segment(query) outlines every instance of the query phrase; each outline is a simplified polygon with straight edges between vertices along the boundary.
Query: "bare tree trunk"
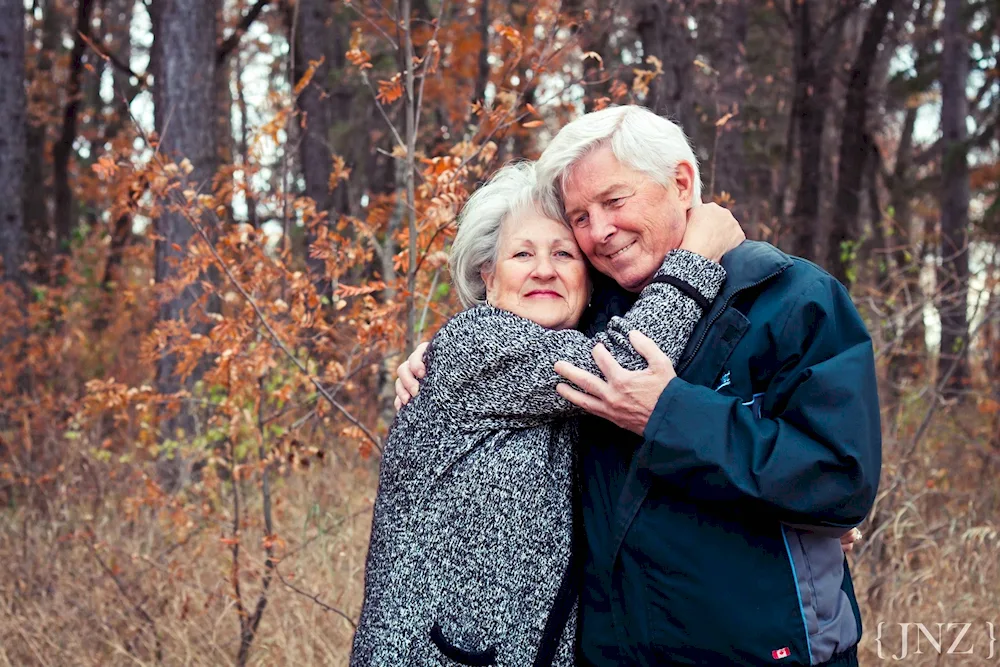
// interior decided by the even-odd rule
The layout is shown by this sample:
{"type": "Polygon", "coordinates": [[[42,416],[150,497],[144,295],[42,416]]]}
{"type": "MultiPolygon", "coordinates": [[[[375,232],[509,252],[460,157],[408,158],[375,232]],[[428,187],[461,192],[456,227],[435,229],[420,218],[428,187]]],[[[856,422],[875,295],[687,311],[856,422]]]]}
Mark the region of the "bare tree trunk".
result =
{"type": "MultiPolygon", "coordinates": [[[[104,22],[106,35],[110,37],[110,42],[106,47],[115,53],[122,62],[131,66],[132,46],[130,31],[134,10],[135,0],[109,0],[106,4],[104,22]]],[[[116,67],[111,63],[106,63],[107,71],[111,74],[114,84],[114,89],[113,93],[114,101],[112,105],[116,112],[118,125],[125,125],[129,118],[126,100],[132,88],[129,74],[116,67]]]]}
{"type": "Polygon", "coordinates": [[[73,148],[77,135],[78,118],[82,94],[81,83],[83,57],[86,46],[84,36],[89,35],[89,26],[94,0],[79,0],[77,6],[76,24],[74,31],[74,43],[70,58],[70,65],[66,104],[63,114],[63,122],[60,136],[53,147],[53,173],[55,197],[54,227],[57,254],[68,253],[71,234],[77,222],[73,209],[73,199],[69,171],[73,148]]]}
{"type": "Polygon", "coordinates": [[[968,376],[969,323],[967,314],[969,283],[968,246],[969,171],[967,162],[966,125],[967,108],[966,87],[969,55],[962,13],[965,3],[960,0],[945,0],[944,17],[941,29],[943,41],[941,72],[941,122],[943,149],[941,196],[941,265],[939,277],[941,328],[941,350],[938,369],[941,380],[951,373],[946,385],[952,390],[961,388],[968,376]]]}
{"type": "Polygon", "coordinates": [[[247,210],[247,222],[256,229],[260,224],[257,211],[257,202],[252,189],[250,157],[248,107],[245,96],[243,81],[243,63],[238,54],[236,56],[235,77],[236,100],[240,115],[240,127],[239,150],[241,158],[243,184],[247,210]]]}
{"type": "Polygon", "coordinates": [[[852,252],[845,252],[844,244],[858,243],[861,233],[858,218],[863,175],[872,148],[866,145],[867,134],[868,90],[878,53],[895,0],[878,0],[872,10],[864,31],[864,35],[853,64],[842,122],[836,197],[833,221],[827,244],[826,267],[837,279],[849,286],[854,278],[852,252]]]}
{"type": "MultiPolygon", "coordinates": [[[[110,242],[102,282],[104,300],[99,313],[93,323],[93,330],[98,333],[104,330],[110,321],[115,302],[114,290],[121,277],[120,272],[125,250],[132,236],[131,228],[132,218],[130,214],[124,213],[110,223],[110,242]]],[[[106,48],[115,53],[123,63],[131,64],[131,47],[130,30],[135,0],[111,0],[105,5],[102,26],[107,39],[106,48]]],[[[111,63],[105,63],[106,71],[112,77],[114,99],[109,105],[113,118],[103,130],[103,142],[110,142],[122,131],[129,119],[129,102],[130,88],[129,75],[111,63]]]]}
{"type": "MultiPolygon", "coordinates": [[[[888,182],[892,229],[893,249],[886,257],[899,273],[897,285],[891,289],[900,291],[901,297],[894,300],[900,306],[893,309],[887,356],[887,375],[890,387],[889,397],[895,402],[899,395],[899,389],[912,373],[914,358],[924,359],[926,355],[926,333],[922,313],[908,317],[906,322],[900,323],[899,309],[905,318],[907,309],[920,308],[923,300],[920,279],[927,243],[914,227],[912,200],[915,194],[912,174],[914,138],[918,107],[910,105],[906,109],[892,173],[888,182]]],[[[914,71],[919,75],[926,71],[930,48],[934,41],[931,26],[941,0],[921,0],[914,15],[915,51],[914,71]]]]}
{"type": "Polygon", "coordinates": [[[21,267],[24,257],[24,178],[26,159],[26,127],[24,5],[18,0],[1,0],[0,5],[0,103],[0,164],[0,272],[0,285],[8,280],[23,287],[21,267]]]}
{"type": "Polygon", "coordinates": [[[693,92],[692,73],[694,54],[694,44],[688,24],[687,1],[636,0],[634,7],[636,19],[636,30],[642,43],[644,57],[652,55],[661,61],[664,73],[652,81],[645,105],[656,113],[668,116],[677,122],[689,136],[697,135],[692,100],[693,92]]]}
{"type": "MultiPolygon", "coordinates": [[[[892,212],[893,250],[884,260],[891,260],[898,274],[897,285],[891,289],[900,291],[901,297],[894,300],[900,306],[891,315],[893,329],[888,342],[887,376],[890,384],[890,398],[898,398],[900,388],[908,377],[912,376],[915,358],[926,359],[926,332],[922,312],[923,293],[920,278],[928,239],[921,239],[914,226],[912,200],[914,195],[911,171],[913,147],[913,136],[918,108],[912,107],[905,112],[901,137],[889,186],[890,208],[892,212]],[[907,314],[915,308],[920,308],[917,313],[907,314]]],[[[918,68],[921,59],[918,54],[918,68]]]]}
{"type": "MultiPolygon", "coordinates": [[[[37,267],[33,277],[37,282],[44,283],[48,281],[48,267],[51,244],[50,236],[51,224],[46,197],[40,194],[50,187],[46,157],[48,149],[47,125],[43,122],[32,123],[29,118],[27,129],[27,161],[24,181],[31,191],[26,191],[24,198],[24,218],[26,241],[26,251],[37,267]]],[[[47,0],[41,4],[42,17],[39,55],[32,74],[35,78],[51,77],[53,60],[60,46],[62,34],[61,15],[56,6],[55,0],[47,0]]]]}
{"type": "Polygon", "coordinates": [[[800,151],[800,176],[792,217],[793,252],[807,258],[816,258],[816,232],[819,225],[821,170],[823,158],[823,136],[829,80],[819,74],[817,63],[819,59],[818,48],[813,42],[812,0],[794,2],[795,38],[796,105],[792,106],[798,114],[798,135],[800,151]]]}
{"type": "Polygon", "coordinates": [[[869,149],[865,167],[864,181],[868,202],[868,211],[872,232],[871,238],[866,245],[864,256],[870,259],[874,254],[874,249],[883,253],[875,260],[874,273],[876,285],[883,286],[887,284],[890,276],[890,265],[889,258],[884,252],[888,244],[878,183],[882,159],[873,138],[865,137],[865,144],[869,149]]]}
{"type": "MultiPolygon", "coordinates": [[[[235,142],[233,127],[233,97],[231,89],[232,73],[233,69],[232,60],[239,55],[232,53],[231,57],[217,58],[214,76],[215,80],[214,86],[216,97],[216,103],[213,108],[216,112],[217,129],[215,135],[217,143],[216,153],[219,163],[223,165],[230,165],[234,164],[235,142]]],[[[225,224],[231,223],[234,219],[231,199],[226,203],[225,224]]],[[[232,183],[235,192],[236,184],[232,183]]],[[[220,14],[220,20],[224,17],[220,14]]]]}
{"type": "Polygon", "coordinates": [[[480,41],[480,46],[477,64],[477,72],[472,103],[483,101],[490,74],[490,67],[488,59],[490,43],[489,30],[490,25],[489,0],[481,0],[479,8],[479,19],[478,34],[480,41]]]}
{"type": "MultiPolygon", "coordinates": [[[[330,176],[333,168],[331,147],[332,105],[328,95],[331,86],[335,55],[331,37],[332,19],[331,3],[325,0],[301,0],[298,10],[299,21],[295,39],[295,77],[298,82],[312,64],[316,67],[310,83],[297,98],[297,105],[304,118],[303,135],[300,145],[300,160],[305,182],[305,194],[316,202],[316,211],[330,217],[334,207],[334,198],[331,191],[330,176]]],[[[324,279],[325,262],[308,257],[308,248],[317,236],[316,229],[306,229],[306,261],[320,295],[330,296],[331,283],[324,279]]],[[[326,216],[318,224],[326,225],[330,222],[326,216]]]]}
{"type": "Polygon", "coordinates": [[[787,123],[783,158],[774,194],[773,209],[773,214],[778,220],[786,221],[786,202],[789,186],[791,182],[791,174],[795,156],[795,150],[799,120],[799,109],[801,105],[800,95],[805,90],[796,84],[794,88],[787,123]]]}
{"type": "Polygon", "coordinates": [[[404,72],[404,121],[406,148],[405,166],[406,215],[408,234],[408,252],[406,314],[407,319],[405,349],[412,350],[416,343],[416,306],[415,297],[417,277],[417,230],[415,187],[415,153],[418,128],[417,124],[418,104],[415,94],[414,50],[412,26],[411,0],[398,0],[397,5],[402,20],[401,31],[404,41],[403,46],[404,72]]]}
{"type": "Polygon", "coordinates": [[[755,223],[748,218],[751,206],[748,200],[750,189],[747,182],[748,174],[744,148],[745,124],[742,114],[747,96],[748,77],[745,47],[748,29],[748,14],[745,0],[734,0],[727,3],[720,17],[721,24],[717,42],[718,54],[715,66],[719,73],[719,90],[716,97],[720,119],[731,113],[731,118],[722,125],[716,128],[717,138],[712,159],[712,177],[708,194],[728,193],[734,202],[733,211],[736,218],[746,226],[755,223]]]}
{"type": "MultiPolygon", "coordinates": [[[[179,161],[184,157],[190,160],[193,170],[187,178],[189,187],[204,192],[210,190],[217,163],[215,134],[217,130],[215,82],[217,25],[216,3],[203,0],[160,0],[152,5],[154,33],[153,59],[156,84],[154,92],[155,125],[160,138],[160,150],[166,157],[179,161]]],[[[166,209],[156,222],[157,234],[155,272],[157,283],[174,277],[175,269],[170,265],[184,256],[195,231],[181,213],[166,209]]],[[[196,322],[200,319],[193,307],[204,291],[199,284],[195,282],[160,306],[158,320],[196,322]]],[[[164,422],[162,432],[163,438],[180,440],[192,436],[196,425],[192,407],[185,403],[177,416],[164,422]]],[[[162,482],[167,489],[177,489],[185,483],[190,473],[190,462],[177,457],[161,460],[158,471],[162,482]]],[[[156,385],[159,392],[167,395],[183,388],[176,373],[177,357],[168,351],[157,363],[156,385]]],[[[197,372],[184,383],[189,390],[197,377],[197,372]]]]}

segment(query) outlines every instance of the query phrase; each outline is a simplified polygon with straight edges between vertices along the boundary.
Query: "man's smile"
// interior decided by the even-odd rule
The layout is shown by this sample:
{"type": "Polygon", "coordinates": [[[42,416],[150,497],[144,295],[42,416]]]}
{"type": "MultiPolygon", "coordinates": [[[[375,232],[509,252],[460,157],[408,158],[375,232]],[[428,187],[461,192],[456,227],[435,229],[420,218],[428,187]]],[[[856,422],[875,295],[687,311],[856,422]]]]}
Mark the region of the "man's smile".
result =
{"type": "Polygon", "coordinates": [[[609,259],[614,259],[620,256],[633,246],[635,245],[636,241],[634,241],[629,244],[612,253],[605,255],[609,259]]]}

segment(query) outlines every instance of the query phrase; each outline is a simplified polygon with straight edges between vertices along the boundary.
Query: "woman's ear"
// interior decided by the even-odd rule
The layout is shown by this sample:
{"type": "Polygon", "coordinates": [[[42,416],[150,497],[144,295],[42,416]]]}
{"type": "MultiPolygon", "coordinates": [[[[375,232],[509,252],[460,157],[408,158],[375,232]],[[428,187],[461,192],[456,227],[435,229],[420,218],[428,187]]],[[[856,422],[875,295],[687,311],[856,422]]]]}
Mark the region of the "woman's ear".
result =
{"type": "Polygon", "coordinates": [[[495,271],[484,268],[481,271],[481,277],[486,287],[486,297],[487,303],[492,303],[490,296],[493,294],[495,283],[495,271]]]}
{"type": "Polygon", "coordinates": [[[681,202],[688,207],[702,203],[693,201],[694,185],[695,181],[694,170],[691,164],[687,162],[679,162],[675,169],[674,183],[678,190],[678,196],[681,202]]]}

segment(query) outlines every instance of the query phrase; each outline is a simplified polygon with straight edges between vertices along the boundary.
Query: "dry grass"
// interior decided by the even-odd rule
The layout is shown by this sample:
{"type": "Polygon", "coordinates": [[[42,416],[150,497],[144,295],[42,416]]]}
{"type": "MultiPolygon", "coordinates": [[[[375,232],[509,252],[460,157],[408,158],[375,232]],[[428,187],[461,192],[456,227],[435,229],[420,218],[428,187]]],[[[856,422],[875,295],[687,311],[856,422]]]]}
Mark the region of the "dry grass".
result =
{"type": "MultiPolygon", "coordinates": [[[[0,665],[233,665],[240,644],[239,625],[231,581],[232,554],[220,537],[230,534],[232,515],[225,512],[178,529],[169,511],[144,512],[140,521],[122,522],[120,507],[105,506],[93,516],[78,508],[63,507],[57,515],[44,516],[40,511],[6,511],[0,517],[0,556],[7,565],[0,580],[0,665]],[[91,525],[97,539],[71,535],[91,525]]],[[[350,470],[325,467],[292,475],[276,483],[275,523],[286,545],[278,570],[286,582],[357,619],[363,588],[363,571],[376,478],[374,463],[358,461],[350,470]]],[[[353,629],[349,622],[275,579],[248,665],[346,665],[353,629]]],[[[256,603],[263,566],[258,502],[249,505],[251,519],[244,528],[240,583],[245,603],[251,610],[256,603]]]]}
{"type": "MultiPolygon", "coordinates": [[[[0,579],[0,665],[233,665],[240,644],[238,614],[233,596],[231,548],[221,539],[231,536],[232,520],[230,498],[189,500],[187,515],[168,502],[127,519],[126,504],[109,497],[100,502],[77,494],[73,503],[58,495],[0,512],[0,558],[5,564],[0,579]]],[[[867,631],[861,645],[862,664],[969,665],[1000,663],[1000,641],[990,662],[986,623],[993,622],[1000,640],[1000,490],[993,484],[1000,467],[981,451],[991,443],[968,430],[989,422],[982,414],[954,411],[941,413],[919,447],[910,452],[913,418],[886,439],[883,487],[862,547],[850,558],[867,631]],[[939,655],[923,636],[920,656],[913,654],[916,628],[910,627],[910,654],[902,661],[891,660],[900,650],[900,623],[922,623],[934,633],[938,623],[973,624],[958,650],[974,649],[974,655],[939,655]],[[883,623],[882,658],[876,643],[878,623],[883,623]]],[[[345,665],[354,627],[328,606],[358,618],[377,464],[351,455],[331,456],[323,466],[279,476],[274,486],[276,531],[285,542],[278,572],[302,593],[275,579],[249,661],[251,665],[345,665]]],[[[243,527],[240,585],[246,607],[254,608],[264,567],[259,489],[247,481],[244,499],[248,518],[243,527]]],[[[941,630],[944,652],[959,628],[941,630]]]]}
{"type": "Polygon", "coordinates": [[[967,406],[953,406],[941,412],[917,448],[911,448],[917,419],[904,419],[900,428],[885,440],[883,479],[878,500],[869,520],[865,545],[852,559],[852,569],[865,623],[865,635],[860,646],[861,664],[879,664],[886,660],[912,666],[1000,664],[1000,490],[995,482],[1000,469],[992,450],[996,447],[995,416],[981,414],[967,406]],[[909,642],[907,654],[901,654],[902,623],[923,624],[942,644],[940,652],[921,634],[921,654],[915,653],[915,640],[920,631],[913,624],[908,628],[909,642]],[[964,624],[971,624],[960,644],[948,652],[964,624]],[[882,624],[881,656],[877,639],[882,624]],[[996,638],[991,657],[991,636],[996,638]]]}

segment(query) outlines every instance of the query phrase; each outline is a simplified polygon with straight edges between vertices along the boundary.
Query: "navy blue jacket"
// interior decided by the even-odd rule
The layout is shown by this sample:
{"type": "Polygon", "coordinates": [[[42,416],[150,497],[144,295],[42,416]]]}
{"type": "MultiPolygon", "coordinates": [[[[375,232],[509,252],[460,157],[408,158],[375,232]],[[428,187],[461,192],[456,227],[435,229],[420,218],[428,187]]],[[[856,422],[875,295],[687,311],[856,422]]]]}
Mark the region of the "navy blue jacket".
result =
{"type": "MultiPolygon", "coordinates": [[[[822,269],[764,243],[746,242],[722,258],[729,277],[713,307],[696,328],[677,367],[678,375],[662,393],[642,439],[593,417],[581,427],[582,513],[588,551],[584,560],[580,636],[583,665],[807,665],[823,663],[852,649],[861,637],[861,621],[839,535],[863,520],[874,502],[881,466],[880,419],[871,339],[845,288],[822,269]]],[[[630,298],[613,288],[595,293],[594,329],[629,306],[630,298]]]]}

